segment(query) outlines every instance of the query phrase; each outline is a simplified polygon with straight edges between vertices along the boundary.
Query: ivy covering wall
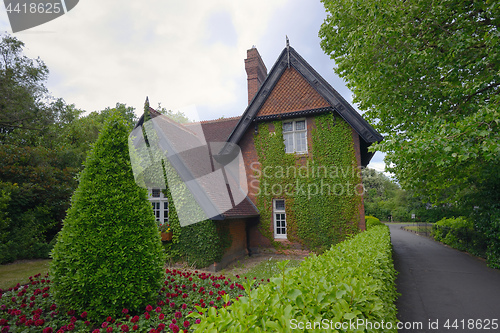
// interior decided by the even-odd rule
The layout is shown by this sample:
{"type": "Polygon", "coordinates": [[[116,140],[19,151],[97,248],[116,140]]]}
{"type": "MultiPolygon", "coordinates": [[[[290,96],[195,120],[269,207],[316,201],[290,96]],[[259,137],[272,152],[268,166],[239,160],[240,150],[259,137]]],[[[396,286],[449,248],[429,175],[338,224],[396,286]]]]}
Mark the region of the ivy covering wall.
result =
{"type": "Polygon", "coordinates": [[[257,133],[254,137],[260,169],[254,173],[260,182],[256,197],[258,208],[261,214],[259,229],[276,246],[280,246],[281,242],[274,241],[273,228],[273,199],[285,199],[286,211],[287,235],[288,241],[301,243],[305,247],[321,253],[332,245],[343,240],[348,236],[359,232],[359,206],[361,202],[360,188],[361,179],[357,165],[351,127],[341,118],[331,113],[327,113],[306,120],[313,121],[310,132],[312,142],[308,142],[308,154],[286,154],[282,131],[282,121],[259,124],[257,133]]]}
{"type": "MultiPolygon", "coordinates": [[[[174,261],[182,259],[188,263],[199,268],[209,266],[215,262],[219,262],[222,258],[225,248],[230,246],[230,240],[225,227],[226,222],[217,222],[210,220],[206,220],[187,226],[181,227],[179,219],[172,195],[168,187],[163,192],[168,199],[169,205],[169,224],[173,234],[171,242],[164,243],[164,247],[168,258],[174,261]]],[[[164,166],[165,173],[169,173],[168,182],[169,187],[176,187],[178,191],[185,191],[185,195],[180,196],[185,200],[195,200],[192,196],[187,188],[175,171],[167,162],[164,166]]],[[[192,213],[197,215],[197,212],[192,213]]]]}

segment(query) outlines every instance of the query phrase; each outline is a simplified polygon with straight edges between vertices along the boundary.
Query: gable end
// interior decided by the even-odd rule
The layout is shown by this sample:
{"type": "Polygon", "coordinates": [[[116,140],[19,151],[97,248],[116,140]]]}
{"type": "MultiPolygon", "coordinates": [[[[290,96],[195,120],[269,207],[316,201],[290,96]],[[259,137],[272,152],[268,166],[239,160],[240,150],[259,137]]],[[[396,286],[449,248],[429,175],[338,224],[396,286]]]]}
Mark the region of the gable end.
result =
{"type": "MultiPolygon", "coordinates": [[[[242,117],[226,141],[237,145],[253,121],[255,121],[270,95],[284,73],[289,67],[293,67],[314,89],[330,106],[335,111],[357,132],[362,140],[368,146],[375,142],[380,142],[383,138],[369,123],[365,121],[354,108],[327,82],[291,47],[283,49],[280,55],[263,84],[245,111],[242,117]]],[[[224,154],[229,153],[229,144],[219,153],[224,154]]],[[[277,117],[276,115],[270,114],[262,114],[261,117],[277,117]]],[[[318,108],[315,110],[322,109],[326,112],[330,108],[325,106],[324,108],[318,108]]],[[[296,110],[299,111],[307,111],[305,110],[296,110]]]]}

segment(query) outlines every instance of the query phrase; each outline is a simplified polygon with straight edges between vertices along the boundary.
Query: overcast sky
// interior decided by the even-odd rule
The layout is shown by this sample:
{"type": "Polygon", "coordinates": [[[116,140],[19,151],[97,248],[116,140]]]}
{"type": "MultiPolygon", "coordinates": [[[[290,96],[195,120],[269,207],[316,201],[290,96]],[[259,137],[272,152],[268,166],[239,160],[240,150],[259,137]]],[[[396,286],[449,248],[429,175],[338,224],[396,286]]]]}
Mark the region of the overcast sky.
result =
{"type": "MultiPolygon", "coordinates": [[[[321,49],[318,31],[326,16],[324,8],[319,0],[190,0],[184,1],[166,0],[133,1],[113,0],[84,0],[65,15],[42,25],[13,34],[25,43],[25,53],[30,57],[40,57],[50,70],[47,86],[53,97],[61,97],[68,103],[88,112],[115,106],[119,102],[135,108],[137,114],[141,114],[146,95],[154,108],[160,103],[165,108],[175,110],[196,109],[201,120],[242,115],[247,105],[247,84],[244,63],[247,50],[255,44],[269,71],[285,46],[285,35],[289,37],[290,45],[348,101],[352,103],[352,94],[341,79],[333,72],[334,63],[321,49]]],[[[5,8],[0,4],[0,31],[12,32],[5,8]]],[[[382,154],[377,152],[369,166],[380,171],[384,169],[382,154]]]]}

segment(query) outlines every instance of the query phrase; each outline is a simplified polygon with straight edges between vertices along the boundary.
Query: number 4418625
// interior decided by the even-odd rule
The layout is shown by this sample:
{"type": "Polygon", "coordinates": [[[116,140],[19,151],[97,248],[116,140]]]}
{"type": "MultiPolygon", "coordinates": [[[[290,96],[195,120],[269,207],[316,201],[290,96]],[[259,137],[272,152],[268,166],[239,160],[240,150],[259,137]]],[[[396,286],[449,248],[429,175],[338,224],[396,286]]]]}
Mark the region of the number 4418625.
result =
{"type": "Polygon", "coordinates": [[[27,3],[21,4],[17,3],[14,7],[10,2],[6,8],[6,10],[9,14],[12,13],[32,13],[32,14],[36,13],[57,14],[62,11],[61,4],[59,3],[54,3],[40,2],[38,3],[35,2],[31,3],[27,3]]]}
{"type": "Polygon", "coordinates": [[[453,329],[484,330],[495,330],[499,328],[498,319],[469,319],[465,320],[465,319],[458,320],[458,319],[453,320],[447,319],[443,326],[447,329],[453,329]]]}

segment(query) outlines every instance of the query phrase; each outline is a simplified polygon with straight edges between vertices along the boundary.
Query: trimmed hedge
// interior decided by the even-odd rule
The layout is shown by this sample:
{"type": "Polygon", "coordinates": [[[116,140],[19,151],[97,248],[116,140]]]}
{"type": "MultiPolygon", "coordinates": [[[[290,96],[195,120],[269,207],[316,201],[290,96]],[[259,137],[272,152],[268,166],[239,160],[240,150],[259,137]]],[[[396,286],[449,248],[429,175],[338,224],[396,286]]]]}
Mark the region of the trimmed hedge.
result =
{"type": "Polygon", "coordinates": [[[375,226],[383,225],[378,218],[371,216],[365,216],[365,222],[366,230],[370,229],[375,226]]]}
{"type": "Polygon", "coordinates": [[[239,298],[239,301],[218,311],[213,308],[207,309],[197,308],[203,315],[194,312],[189,316],[200,318],[201,322],[195,326],[195,332],[290,332],[296,329],[316,332],[335,331],[335,325],[345,325],[338,331],[383,332],[396,332],[396,308],[394,304],[397,296],[395,282],[396,274],[392,260],[392,248],[388,226],[377,226],[335,246],[320,256],[312,255],[304,260],[300,267],[288,270],[283,265],[281,276],[272,278],[269,283],[252,290],[253,281],[251,279],[246,287],[247,295],[239,298]],[[359,326],[353,331],[349,323],[366,322],[367,327],[359,326]],[[384,329],[374,327],[385,322],[384,329]]]}
{"type": "Polygon", "coordinates": [[[128,143],[128,127],[120,115],[116,112],[107,121],[85,163],[85,167],[80,176],[79,185],[72,198],[72,204],[64,221],[64,225],[57,238],[57,242],[52,252],[52,260],[50,270],[53,283],[52,289],[60,310],[76,310],[80,313],[87,311],[90,318],[98,320],[110,316],[115,317],[121,315],[124,308],[136,312],[153,302],[164,280],[163,267],[165,260],[155,219],[147,195],[147,191],[137,186],[134,179],[129,156],[128,143]]]}

